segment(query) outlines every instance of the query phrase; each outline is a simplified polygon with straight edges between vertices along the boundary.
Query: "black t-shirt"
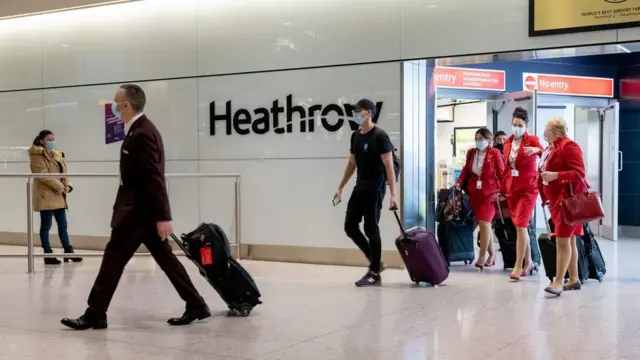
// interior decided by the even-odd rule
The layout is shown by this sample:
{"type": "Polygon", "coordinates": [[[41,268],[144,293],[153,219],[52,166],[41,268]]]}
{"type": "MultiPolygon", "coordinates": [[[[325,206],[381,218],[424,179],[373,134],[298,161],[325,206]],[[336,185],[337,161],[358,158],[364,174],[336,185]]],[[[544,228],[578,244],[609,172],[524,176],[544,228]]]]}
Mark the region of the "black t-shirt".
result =
{"type": "Polygon", "coordinates": [[[354,190],[375,191],[385,191],[386,181],[386,170],[381,158],[382,154],[393,152],[393,146],[387,133],[376,126],[368,132],[364,134],[360,133],[360,128],[352,133],[350,151],[355,157],[357,169],[357,178],[354,190]]]}

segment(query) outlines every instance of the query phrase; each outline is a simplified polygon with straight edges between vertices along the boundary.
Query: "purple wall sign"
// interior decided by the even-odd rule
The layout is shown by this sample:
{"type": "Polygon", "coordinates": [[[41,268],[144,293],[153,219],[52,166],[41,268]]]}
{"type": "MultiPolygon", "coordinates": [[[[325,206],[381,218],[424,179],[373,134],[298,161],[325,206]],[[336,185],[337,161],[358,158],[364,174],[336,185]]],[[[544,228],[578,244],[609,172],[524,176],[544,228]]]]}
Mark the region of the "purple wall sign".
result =
{"type": "Polygon", "coordinates": [[[111,104],[105,104],[105,143],[109,144],[117,142],[124,140],[125,134],[124,129],[125,129],[123,121],[116,117],[113,113],[111,104]]]}

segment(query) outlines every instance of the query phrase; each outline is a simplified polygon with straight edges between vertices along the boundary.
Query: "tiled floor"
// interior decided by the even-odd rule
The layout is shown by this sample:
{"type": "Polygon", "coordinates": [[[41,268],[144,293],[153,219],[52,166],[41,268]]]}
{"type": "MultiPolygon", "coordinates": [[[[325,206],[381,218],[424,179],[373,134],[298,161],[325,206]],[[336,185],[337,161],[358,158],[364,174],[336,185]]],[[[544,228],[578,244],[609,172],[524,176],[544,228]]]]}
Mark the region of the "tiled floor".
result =
{"type": "MultiPolygon", "coordinates": [[[[420,288],[412,285],[403,271],[389,270],[384,275],[384,287],[357,289],[351,284],[363,273],[364,269],[244,261],[245,265],[254,276],[263,293],[264,304],[255,309],[250,318],[225,318],[225,305],[189,263],[185,264],[216,315],[207,321],[183,328],[170,328],[165,322],[170,315],[180,314],[183,306],[168,281],[149,258],[137,258],[128,267],[109,312],[110,328],[105,331],[72,332],[62,328],[58,320],[65,316],[77,316],[83,311],[86,298],[99,266],[99,259],[89,259],[83,263],[45,269],[39,261],[36,275],[27,276],[25,260],[1,260],[0,268],[0,360],[77,359],[105,360],[152,359],[210,360],[214,359],[315,360],[350,359],[430,360],[445,359],[543,360],[640,359],[640,241],[622,241],[616,244],[602,241],[601,246],[606,258],[609,271],[603,284],[591,281],[580,292],[566,293],[561,298],[546,299],[541,291],[548,281],[540,276],[510,284],[505,273],[498,269],[478,273],[470,267],[456,266],[446,284],[437,288],[420,288]]],[[[5,246],[0,251],[9,252],[5,246]]]]}

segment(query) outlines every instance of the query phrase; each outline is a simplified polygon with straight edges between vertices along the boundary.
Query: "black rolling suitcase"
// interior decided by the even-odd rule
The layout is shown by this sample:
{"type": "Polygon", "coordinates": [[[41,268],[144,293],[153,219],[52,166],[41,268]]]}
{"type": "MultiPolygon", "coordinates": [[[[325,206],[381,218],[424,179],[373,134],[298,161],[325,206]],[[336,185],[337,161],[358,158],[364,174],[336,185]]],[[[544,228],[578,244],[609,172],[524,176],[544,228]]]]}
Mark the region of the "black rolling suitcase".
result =
{"type": "MultiPolygon", "coordinates": [[[[515,265],[516,252],[517,234],[516,228],[511,218],[503,216],[503,210],[499,201],[497,201],[497,210],[499,217],[495,224],[494,231],[499,243],[504,265],[503,269],[512,269],[515,265]]],[[[528,230],[529,234],[529,242],[531,253],[531,259],[534,264],[540,265],[542,261],[534,229],[531,223],[528,230]]]]}
{"type": "Polygon", "coordinates": [[[262,303],[260,299],[261,295],[251,275],[230,255],[230,248],[228,240],[223,230],[215,224],[202,224],[193,231],[187,234],[183,234],[179,238],[172,234],[172,238],[198,268],[200,273],[212,286],[219,294],[230,310],[229,315],[249,316],[255,306],[262,303]]]}
{"type": "MultiPolygon", "coordinates": [[[[556,238],[554,234],[555,228],[552,220],[548,218],[545,210],[543,206],[543,212],[547,228],[547,233],[539,235],[538,241],[545,270],[545,274],[550,281],[554,280],[556,272],[556,256],[557,252],[556,243],[556,238]]],[[[581,237],[576,237],[576,244],[578,251],[578,275],[581,283],[584,283],[589,277],[589,267],[584,245],[581,237]]],[[[569,278],[568,271],[565,275],[565,279],[569,278]]]]}

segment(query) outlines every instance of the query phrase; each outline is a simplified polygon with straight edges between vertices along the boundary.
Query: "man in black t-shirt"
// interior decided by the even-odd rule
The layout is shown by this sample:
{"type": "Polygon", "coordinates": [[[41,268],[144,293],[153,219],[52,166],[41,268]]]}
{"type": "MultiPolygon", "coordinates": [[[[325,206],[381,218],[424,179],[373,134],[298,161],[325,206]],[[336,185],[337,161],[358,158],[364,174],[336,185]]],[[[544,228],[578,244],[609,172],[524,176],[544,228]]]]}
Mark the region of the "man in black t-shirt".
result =
{"type": "Polygon", "coordinates": [[[361,126],[351,135],[350,157],[345,169],[343,177],[335,196],[340,199],[344,188],[357,168],[357,177],[356,184],[347,206],[345,222],[345,232],[361,250],[370,262],[369,270],[365,276],[356,283],[357,287],[381,285],[380,273],[384,270],[384,265],[381,260],[382,249],[380,231],[378,225],[387,184],[390,190],[390,209],[397,209],[398,205],[395,196],[395,177],[393,161],[393,146],[387,133],[375,125],[372,120],[376,112],[376,106],[371,100],[363,99],[356,104],[354,118],[361,126]],[[360,229],[360,223],[364,218],[364,235],[360,229]]]}

